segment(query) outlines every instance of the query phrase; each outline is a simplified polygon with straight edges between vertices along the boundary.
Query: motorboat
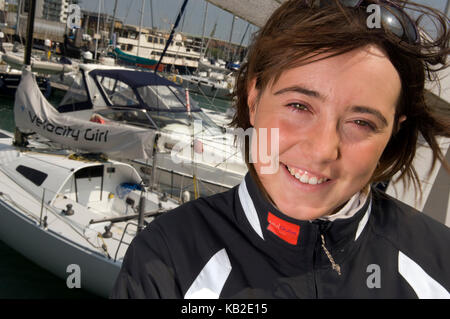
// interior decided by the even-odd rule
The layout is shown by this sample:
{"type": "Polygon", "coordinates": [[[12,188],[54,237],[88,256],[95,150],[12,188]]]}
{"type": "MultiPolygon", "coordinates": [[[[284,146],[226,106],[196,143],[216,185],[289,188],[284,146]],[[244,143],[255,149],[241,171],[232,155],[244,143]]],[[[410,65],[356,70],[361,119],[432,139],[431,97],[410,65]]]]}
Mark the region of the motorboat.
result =
{"type": "Polygon", "coordinates": [[[222,60],[209,60],[204,57],[199,60],[199,68],[193,75],[172,75],[168,78],[173,81],[194,92],[202,95],[209,99],[213,100],[217,98],[230,100],[231,98],[235,83],[233,72],[237,70],[235,68],[231,69],[227,68],[227,64],[222,60]]]}
{"type": "MultiPolygon", "coordinates": [[[[167,35],[161,33],[156,31],[143,28],[140,31],[131,27],[127,27],[121,36],[117,37],[117,43],[121,53],[117,56],[123,60],[129,60],[129,56],[124,59],[124,54],[133,55],[135,60],[130,62],[141,64],[142,59],[147,62],[142,64],[147,65],[149,60],[159,61],[167,43],[167,35]]],[[[180,33],[175,33],[173,41],[168,45],[167,52],[162,58],[162,64],[176,68],[181,72],[188,70],[193,71],[197,69],[199,65],[198,61],[200,57],[200,49],[197,44],[199,40],[195,37],[185,36],[180,33]]],[[[116,56],[119,51],[115,50],[116,56]]]]}
{"type": "MultiPolygon", "coordinates": [[[[21,79],[22,73],[20,70],[13,69],[8,65],[0,65],[0,95],[5,96],[12,96],[14,95],[19,84],[21,79]]],[[[45,97],[49,97],[52,91],[51,89],[50,80],[48,76],[44,75],[38,75],[36,78],[39,87],[45,97]]]]}
{"type": "Polygon", "coordinates": [[[180,83],[184,88],[213,100],[217,98],[224,99],[230,99],[232,93],[233,87],[233,82],[225,78],[223,74],[218,74],[215,76],[208,75],[207,72],[200,72],[196,75],[172,75],[172,77],[176,83],[180,83]]]}
{"type": "Polygon", "coordinates": [[[46,146],[31,141],[27,148],[14,146],[12,133],[1,130],[0,135],[0,240],[46,270],[65,280],[69,288],[78,287],[100,296],[108,297],[112,289],[128,246],[139,230],[163,213],[178,206],[177,202],[144,186],[142,179],[134,168],[128,164],[80,154],[71,153],[65,150],[50,149],[46,146]]]}
{"type": "Polygon", "coordinates": [[[119,67],[85,64],[79,64],[79,74],[73,79],[73,84],[57,108],[60,114],[87,121],[108,124],[118,123],[158,133],[157,146],[157,160],[136,157],[130,158],[130,154],[123,152],[121,160],[127,160],[136,167],[147,181],[151,179],[153,163],[157,166],[157,182],[173,195],[189,191],[192,197],[212,194],[229,189],[240,183],[247,170],[240,147],[235,144],[235,136],[229,131],[216,125],[188,95],[182,87],[154,73],[119,67]]]}
{"type": "MultiPolygon", "coordinates": [[[[6,53],[0,52],[0,62],[5,62],[0,65],[0,95],[10,96],[14,94],[20,82],[24,60],[23,53],[5,52],[6,53]]],[[[31,62],[31,67],[34,72],[38,73],[37,78],[38,85],[45,96],[49,97],[51,93],[50,76],[52,74],[64,74],[73,71],[72,67],[66,64],[48,61],[42,61],[37,58],[33,58],[31,62]]]]}

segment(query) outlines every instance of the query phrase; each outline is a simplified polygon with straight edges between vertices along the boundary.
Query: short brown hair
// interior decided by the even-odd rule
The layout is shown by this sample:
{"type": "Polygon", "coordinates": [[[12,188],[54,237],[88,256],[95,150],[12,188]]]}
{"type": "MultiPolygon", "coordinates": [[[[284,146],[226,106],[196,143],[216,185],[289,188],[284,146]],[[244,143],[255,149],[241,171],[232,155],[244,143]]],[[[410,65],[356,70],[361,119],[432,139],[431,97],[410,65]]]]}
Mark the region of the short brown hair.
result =
{"type": "MultiPolygon", "coordinates": [[[[447,27],[449,19],[439,11],[426,6],[399,0],[390,0],[393,4],[421,13],[416,20],[417,25],[424,15],[430,17],[435,22],[437,34],[432,38],[422,36],[420,42],[412,44],[400,39],[389,31],[382,28],[369,29],[366,22],[368,15],[365,7],[356,8],[345,8],[336,0],[331,0],[335,4],[320,7],[313,5],[315,1],[299,0],[288,0],[279,7],[254,37],[248,51],[246,62],[242,66],[238,74],[234,94],[236,112],[230,125],[245,129],[251,127],[247,102],[249,85],[256,79],[256,87],[260,92],[279,78],[284,71],[314,61],[314,57],[325,53],[327,57],[336,56],[369,45],[377,45],[385,51],[401,77],[402,89],[396,112],[394,127],[391,138],[382,155],[370,182],[385,181],[390,180],[397,172],[401,172],[400,177],[412,180],[415,186],[420,186],[420,182],[412,164],[419,135],[422,135],[433,151],[433,166],[438,159],[449,172],[449,166],[439,147],[436,136],[450,137],[449,117],[444,118],[437,116],[425,101],[425,79],[438,80],[436,72],[447,67],[446,60],[449,51],[449,33],[447,27]],[[407,120],[399,127],[398,118],[406,114],[407,120]]],[[[245,148],[247,167],[254,175],[254,167],[248,161],[248,144],[245,148]]],[[[364,3],[384,4],[375,0],[371,0],[364,3]]]]}

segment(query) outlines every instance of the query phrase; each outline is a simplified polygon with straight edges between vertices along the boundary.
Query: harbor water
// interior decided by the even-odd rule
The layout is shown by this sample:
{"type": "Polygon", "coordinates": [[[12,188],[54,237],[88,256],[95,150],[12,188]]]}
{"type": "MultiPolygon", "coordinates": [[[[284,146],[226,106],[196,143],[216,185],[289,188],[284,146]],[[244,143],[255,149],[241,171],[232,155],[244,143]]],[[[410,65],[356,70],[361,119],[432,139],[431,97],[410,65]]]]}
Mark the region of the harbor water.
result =
{"type": "MultiPolygon", "coordinates": [[[[66,281],[53,275],[49,272],[35,264],[9,247],[4,243],[0,241],[0,299],[39,299],[46,298],[69,299],[93,299],[98,297],[82,289],[84,287],[69,289],[66,284],[66,281]]],[[[13,132],[15,127],[13,111],[14,97],[0,97],[0,128],[8,131],[13,132]]],[[[220,100],[214,101],[214,105],[211,105],[211,101],[199,95],[193,95],[192,97],[199,102],[200,106],[216,110],[225,111],[230,104],[230,101],[220,100]]],[[[58,97],[50,97],[50,100],[53,104],[57,103],[58,97]]]]}

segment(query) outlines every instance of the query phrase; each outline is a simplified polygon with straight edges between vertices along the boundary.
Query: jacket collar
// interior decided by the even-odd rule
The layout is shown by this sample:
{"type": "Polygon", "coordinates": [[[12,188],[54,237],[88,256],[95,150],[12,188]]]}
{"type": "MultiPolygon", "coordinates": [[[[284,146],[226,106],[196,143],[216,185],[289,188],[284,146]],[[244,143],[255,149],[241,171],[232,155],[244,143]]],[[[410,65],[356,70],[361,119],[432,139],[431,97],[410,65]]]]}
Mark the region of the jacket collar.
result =
{"type": "Polygon", "coordinates": [[[349,218],[343,218],[328,220],[323,220],[319,219],[311,221],[307,221],[297,220],[284,214],[268,201],[259,188],[252,176],[248,173],[239,187],[238,194],[245,216],[255,233],[266,242],[270,242],[276,245],[284,246],[289,248],[308,249],[316,246],[321,234],[323,234],[326,241],[327,248],[333,251],[341,248],[351,242],[356,242],[365,229],[370,213],[371,196],[364,197],[365,202],[357,212],[349,218]]]}

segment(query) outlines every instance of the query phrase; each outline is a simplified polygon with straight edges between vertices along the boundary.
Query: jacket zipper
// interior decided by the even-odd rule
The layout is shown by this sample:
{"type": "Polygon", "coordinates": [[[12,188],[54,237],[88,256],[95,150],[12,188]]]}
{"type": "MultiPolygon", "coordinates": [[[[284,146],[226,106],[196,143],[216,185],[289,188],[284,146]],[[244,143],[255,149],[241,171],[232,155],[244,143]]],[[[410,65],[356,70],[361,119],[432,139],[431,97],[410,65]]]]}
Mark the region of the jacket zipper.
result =
{"type": "Polygon", "coordinates": [[[316,275],[316,261],[320,251],[320,248],[317,241],[316,244],[314,248],[313,261],[313,275],[315,294],[315,298],[318,299],[318,289],[316,275]]]}
{"type": "Polygon", "coordinates": [[[332,269],[336,271],[340,277],[341,274],[341,269],[339,264],[335,263],[334,259],[331,254],[328,250],[325,245],[325,241],[324,236],[323,234],[320,234],[321,239],[322,243],[321,244],[322,248],[327,256],[332,266],[332,269]]]}
{"type": "Polygon", "coordinates": [[[336,271],[340,277],[341,274],[341,269],[340,265],[336,263],[333,257],[327,248],[324,235],[331,225],[331,222],[327,221],[318,220],[314,223],[318,224],[319,230],[320,243],[323,250],[326,255],[332,266],[332,269],[336,271]]]}
{"type": "Polygon", "coordinates": [[[333,257],[327,248],[324,235],[325,233],[332,224],[328,221],[315,220],[317,221],[312,222],[317,224],[319,229],[319,235],[317,239],[316,244],[314,251],[313,259],[314,271],[313,270],[314,277],[315,293],[315,297],[318,298],[318,290],[316,276],[316,261],[318,257],[320,252],[321,247],[331,264],[333,270],[337,272],[340,277],[341,273],[341,269],[340,265],[336,263],[333,257]]]}

